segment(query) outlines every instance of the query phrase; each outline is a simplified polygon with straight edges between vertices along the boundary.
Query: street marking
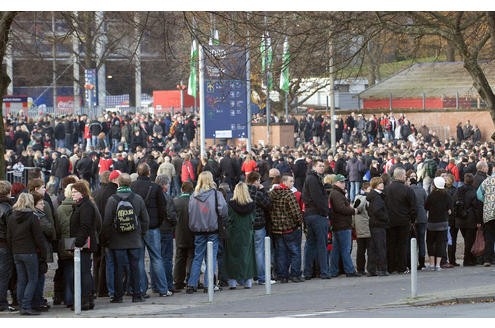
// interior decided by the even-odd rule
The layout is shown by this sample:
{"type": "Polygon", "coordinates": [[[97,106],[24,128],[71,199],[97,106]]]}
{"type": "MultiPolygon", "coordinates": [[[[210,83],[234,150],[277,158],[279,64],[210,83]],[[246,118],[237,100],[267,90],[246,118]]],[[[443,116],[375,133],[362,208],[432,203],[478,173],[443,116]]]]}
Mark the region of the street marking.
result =
{"type": "Polygon", "coordinates": [[[276,318],[283,318],[300,317],[308,317],[321,315],[328,314],[333,314],[342,313],[346,311],[321,311],[323,312],[318,312],[303,314],[287,315],[289,316],[275,317],[276,318]]]}

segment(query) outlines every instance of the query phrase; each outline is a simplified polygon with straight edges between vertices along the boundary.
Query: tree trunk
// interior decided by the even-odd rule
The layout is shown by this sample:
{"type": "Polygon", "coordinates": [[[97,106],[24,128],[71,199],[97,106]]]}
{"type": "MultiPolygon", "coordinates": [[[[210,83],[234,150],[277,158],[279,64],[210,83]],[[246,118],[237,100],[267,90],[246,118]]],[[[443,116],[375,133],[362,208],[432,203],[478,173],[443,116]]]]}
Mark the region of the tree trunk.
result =
{"type": "MultiPolygon", "coordinates": [[[[490,113],[492,120],[495,125],[495,96],[485,75],[485,74],[479,65],[476,60],[469,59],[465,59],[464,66],[471,76],[473,80],[473,85],[478,92],[481,98],[485,101],[490,113]]],[[[491,136],[492,139],[495,140],[495,131],[491,136]]]]}
{"type": "MultiPolygon", "coordinates": [[[[0,71],[0,115],[3,119],[0,119],[0,154],[2,154],[0,157],[0,179],[6,179],[6,174],[5,159],[3,155],[6,151],[5,146],[5,130],[3,116],[3,98],[12,79],[7,75],[6,70],[2,68],[0,71]]],[[[0,12],[0,64],[2,63],[5,55],[8,43],[10,29],[15,16],[16,16],[17,12],[0,12]]]]}

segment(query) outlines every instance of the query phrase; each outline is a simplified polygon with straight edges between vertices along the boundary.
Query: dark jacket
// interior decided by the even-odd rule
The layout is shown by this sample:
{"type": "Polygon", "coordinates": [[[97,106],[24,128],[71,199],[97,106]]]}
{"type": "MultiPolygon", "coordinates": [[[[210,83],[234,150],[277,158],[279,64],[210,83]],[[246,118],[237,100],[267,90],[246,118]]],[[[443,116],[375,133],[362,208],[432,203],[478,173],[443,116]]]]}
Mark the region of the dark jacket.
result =
{"type": "Polygon", "coordinates": [[[11,210],[13,201],[10,198],[6,197],[0,197],[0,248],[4,248],[7,247],[6,241],[7,229],[7,216],[11,210]]]}
{"type": "Polygon", "coordinates": [[[415,223],[416,215],[416,201],[414,191],[402,182],[394,180],[390,184],[386,186],[384,191],[386,204],[390,220],[390,227],[407,226],[411,223],[415,223]]]}
{"type": "Polygon", "coordinates": [[[181,248],[194,248],[194,235],[189,228],[189,216],[188,207],[190,195],[184,193],[179,196],[173,199],[174,204],[177,214],[177,224],[175,228],[175,233],[176,247],[181,248]]]}
{"type": "Polygon", "coordinates": [[[366,198],[369,203],[368,207],[369,223],[370,229],[375,228],[388,228],[389,224],[389,218],[386,206],[385,205],[385,196],[383,192],[381,194],[374,190],[371,190],[368,194],[366,198]]]}
{"type": "Polygon", "coordinates": [[[77,162],[76,167],[76,171],[79,177],[89,181],[92,175],[93,162],[89,156],[84,156],[77,162]]]}
{"type": "Polygon", "coordinates": [[[128,192],[117,192],[115,196],[110,197],[107,202],[105,209],[105,215],[103,220],[102,233],[102,244],[111,249],[134,249],[143,247],[142,235],[143,237],[148,230],[149,224],[149,216],[143,198],[136,193],[128,192]],[[132,232],[125,232],[121,233],[114,229],[113,224],[115,214],[119,200],[118,196],[127,200],[132,193],[133,195],[129,200],[133,207],[139,223],[136,230],[132,232]]]}
{"type": "Polygon", "coordinates": [[[98,238],[99,233],[101,230],[101,216],[95,204],[86,196],[76,203],[70,221],[70,236],[76,238],[75,243],[75,247],[82,247],[86,244],[89,236],[89,251],[94,252],[97,250],[98,238]]]}
{"type": "Polygon", "coordinates": [[[221,159],[219,166],[220,166],[219,169],[221,178],[225,179],[229,180],[227,181],[234,180],[236,177],[236,170],[235,165],[233,160],[230,156],[226,156],[221,159]]]}
{"type": "Polygon", "coordinates": [[[427,223],[427,214],[424,206],[427,196],[426,192],[423,187],[422,184],[416,184],[410,186],[414,193],[415,193],[416,205],[416,219],[415,223],[427,223]]]}
{"type": "Polygon", "coordinates": [[[453,205],[451,197],[446,190],[433,190],[428,196],[425,202],[425,208],[428,212],[428,223],[448,222],[449,216],[448,210],[452,210],[453,205]]]}
{"type": "Polygon", "coordinates": [[[45,242],[39,221],[34,214],[32,210],[28,209],[24,209],[22,210],[14,210],[7,219],[7,241],[9,249],[11,250],[13,254],[33,254],[38,253],[41,261],[46,262],[46,255],[45,242]]]}
{"type": "Polygon", "coordinates": [[[461,228],[475,229],[477,223],[482,224],[482,216],[477,216],[478,206],[478,201],[476,197],[476,191],[472,185],[463,185],[458,188],[455,194],[453,200],[454,205],[457,199],[462,198],[464,204],[464,208],[468,216],[462,218],[460,217],[455,217],[455,228],[461,228]]]}
{"type": "Polygon", "coordinates": [[[163,220],[161,225],[160,226],[160,232],[165,233],[169,233],[173,232],[175,227],[177,223],[177,212],[173,201],[171,197],[168,193],[163,193],[166,204],[166,210],[167,214],[165,219],[163,220]]]}
{"type": "MultiPolygon", "coordinates": [[[[55,172],[53,173],[52,171],[52,175],[56,177],[63,178],[70,174],[69,173],[70,162],[66,155],[62,155],[60,158],[56,159],[56,163],[57,163],[55,172]]],[[[52,169],[53,171],[53,166],[52,169]]]]}
{"type": "Polygon", "coordinates": [[[109,198],[116,193],[117,189],[117,185],[114,183],[110,182],[106,184],[102,184],[100,189],[97,190],[94,194],[94,201],[99,211],[102,218],[106,217],[105,216],[105,210],[106,204],[109,198]]]}
{"type": "Polygon", "coordinates": [[[248,185],[248,189],[251,197],[255,205],[256,211],[255,215],[255,219],[253,223],[253,229],[256,230],[264,228],[266,223],[266,219],[265,214],[271,207],[271,201],[269,196],[264,188],[260,189],[253,185],[248,185]]]}
{"type": "Polygon", "coordinates": [[[166,218],[167,211],[165,198],[163,194],[162,188],[157,184],[151,181],[150,177],[139,176],[136,181],[131,184],[131,190],[141,196],[145,202],[149,217],[149,229],[155,229],[159,228],[162,223],[166,218]],[[147,200],[146,197],[149,190],[149,196],[147,200]]]}
{"type": "Polygon", "coordinates": [[[346,230],[352,230],[352,217],[355,213],[355,209],[350,206],[349,200],[345,196],[345,192],[340,188],[336,186],[333,186],[330,195],[330,201],[332,208],[333,215],[331,223],[333,231],[346,230]]]}
{"type": "Polygon", "coordinates": [[[313,169],[307,176],[303,188],[302,195],[302,199],[305,205],[305,216],[316,215],[327,217],[329,212],[328,205],[328,200],[323,184],[322,180],[313,169]]]}

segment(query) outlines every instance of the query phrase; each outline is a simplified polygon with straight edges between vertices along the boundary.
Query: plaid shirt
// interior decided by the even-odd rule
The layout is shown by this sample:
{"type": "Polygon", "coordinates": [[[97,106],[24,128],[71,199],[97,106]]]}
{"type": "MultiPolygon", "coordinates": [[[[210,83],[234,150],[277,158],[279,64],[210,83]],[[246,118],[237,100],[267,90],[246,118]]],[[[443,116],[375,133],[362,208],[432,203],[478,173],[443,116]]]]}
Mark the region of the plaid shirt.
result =
{"type": "Polygon", "coordinates": [[[272,208],[270,212],[272,233],[277,234],[287,233],[300,227],[302,220],[302,213],[296,198],[294,194],[291,190],[286,188],[277,187],[268,193],[272,202],[272,208]]]}

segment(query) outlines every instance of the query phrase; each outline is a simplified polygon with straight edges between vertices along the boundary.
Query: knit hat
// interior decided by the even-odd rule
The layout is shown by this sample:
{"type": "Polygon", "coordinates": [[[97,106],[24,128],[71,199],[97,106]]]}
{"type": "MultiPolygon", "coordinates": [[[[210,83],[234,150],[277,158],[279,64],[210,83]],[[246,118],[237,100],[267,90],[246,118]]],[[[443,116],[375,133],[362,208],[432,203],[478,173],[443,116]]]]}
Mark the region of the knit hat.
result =
{"type": "Polygon", "coordinates": [[[111,181],[116,179],[121,175],[121,171],[119,170],[114,170],[110,173],[109,180],[111,181]]]}
{"type": "Polygon", "coordinates": [[[444,189],[445,185],[445,179],[442,177],[435,177],[433,183],[434,181],[434,186],[438,189],[444,189]]]}

